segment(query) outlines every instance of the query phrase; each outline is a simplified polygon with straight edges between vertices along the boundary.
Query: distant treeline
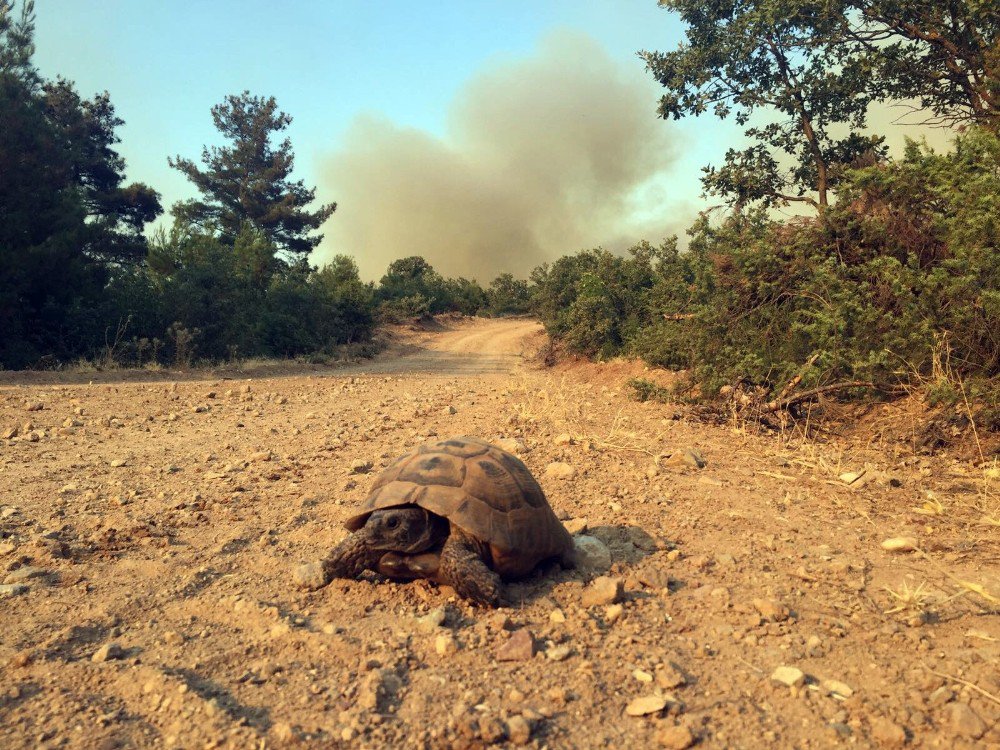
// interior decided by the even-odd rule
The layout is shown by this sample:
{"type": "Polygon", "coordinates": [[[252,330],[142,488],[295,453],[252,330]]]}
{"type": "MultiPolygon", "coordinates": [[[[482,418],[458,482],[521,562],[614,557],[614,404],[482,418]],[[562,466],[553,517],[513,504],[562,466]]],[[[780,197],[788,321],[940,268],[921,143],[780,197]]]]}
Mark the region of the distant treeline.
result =
{"type": "Polygon", "coordinates": [[[329,356],[345,345],[366,345],[377,322],[452,310],[473,314],[508,314],[528,311],[527,283],[503,274],[485,289],[473,280],[441,278],[422,258],[394,261],[379,284],[362,283],[353,259],[339,255],[322,268],[311,267],[306,258],[323,238],[316,231],[336,209],[335,203],[311,208],[316,192],[290,177],[295,162],[290,142],[276,138],[292,121],[273,100],[244,93],[228,97],[210,113],[227,146],[204,149],[199,163],[179,156],[168,161],[196,186],[201,197],[172,206],[172,228],[147,236],[146,226],[163,213],[158,192],[148,185],[124,183],[125,162],[115,150],[121,123],[107,93],[85,100],[66,79],[44,80],[32,63],[34,27],[33,3],[0,0],[0,368],[59,367],[84,359],[99,365],[185,364],[256,357],[329,356]]]}

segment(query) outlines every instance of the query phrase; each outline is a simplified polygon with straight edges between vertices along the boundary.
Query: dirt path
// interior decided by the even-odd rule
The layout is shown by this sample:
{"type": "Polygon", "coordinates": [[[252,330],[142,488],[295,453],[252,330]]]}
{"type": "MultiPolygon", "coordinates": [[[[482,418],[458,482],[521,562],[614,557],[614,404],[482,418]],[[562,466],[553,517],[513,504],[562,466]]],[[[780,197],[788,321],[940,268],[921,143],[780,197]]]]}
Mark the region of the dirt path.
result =
{"type": "Polygon", "coordinates": [[[522,321],[473,321],[408,336],[407,353],[352,368],[237,381],[192,377],[180,382],[0,383],[0,633],[0,748],[476,747],[521,743],[536,748],[636,747],[1000,747],[1000,543],[1000,504],[993,474],[952,460],[909,455],[893,446],[792,445],[690,420],[682,410],[627,400],[622,381],[634,364],[538,370],[521,356],[540,345],[537,323],[522,321]],[[373,473],[419,442],[457,434],[509,441],[540,481],[559,516],[604,543],[624,592],[620,602],[583,606],[592,574],[549,567],[507,589],[512,604],[496,613],[477,610],[430,584],[341,580],[313,594],[293,589],[288,571],[343,538],[341,525],[374,477],[351,471],[356,462],[373,461],[373,473]],[[531,631],[538,654],[527,660],[499,661],[496,649],[522,627],[531,631]],[[889,538],[910,538],[920,551],[885,551],[889,538]],[[700,470],[681,459],[689,449],[705,457],[700,470]],[[838,477],[868,470],[851,485],[838,477]],[[420,620],[439,609],[444,621],[420,620]]]}

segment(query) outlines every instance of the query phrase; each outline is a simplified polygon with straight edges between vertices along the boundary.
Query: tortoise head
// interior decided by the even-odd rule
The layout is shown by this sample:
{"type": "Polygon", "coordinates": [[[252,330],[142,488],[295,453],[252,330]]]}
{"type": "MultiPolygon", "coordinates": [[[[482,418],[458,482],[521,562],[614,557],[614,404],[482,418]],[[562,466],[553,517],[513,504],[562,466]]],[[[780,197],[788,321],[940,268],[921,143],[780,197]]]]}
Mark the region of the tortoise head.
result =
{"type": "Polygon", "coordinates": [[[446,520],[419,507],[408,506],[377,510],[370,514],[363,528],[369,536],[369,544],[374,548],[410,554],[422,552],[430,549],[447,537],[449,530],[449,526],[446,520]]]}

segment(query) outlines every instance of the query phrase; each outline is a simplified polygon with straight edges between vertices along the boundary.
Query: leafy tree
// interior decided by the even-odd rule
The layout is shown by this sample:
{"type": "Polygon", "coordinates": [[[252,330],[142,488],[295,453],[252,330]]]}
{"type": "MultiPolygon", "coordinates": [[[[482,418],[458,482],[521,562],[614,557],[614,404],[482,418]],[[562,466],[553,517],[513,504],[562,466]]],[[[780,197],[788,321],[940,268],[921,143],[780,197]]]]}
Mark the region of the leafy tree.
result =
{"type": "Polygon", "coordinates": [[[737,208],[758,201],[766,205],[803,202],[823,210],[829,203],[839,167],[871,152],[882,153],[882,139],[857,132],[865,126],[868,105],[879,93],[867,86],[871,62],[868,57],[853,54],[854,48],[844,44],[844,7],[826,0],[755,0],[741,4],[726,0],[661,0],[661,5],[677,13],[686,25],[687,40],[672,52],[640,52],[656,79],[667,89],[659,104],[661,117],[677,119],[709,112],[722,119],[733,116],[752,144],[742,150],[728,149],[722,167],[706,167],[703,182],[708,192],[719,194],[737,208]]]}
{"type": "Polygon", "coordinates": [[[487,306],[490,313],[494,315],[509,315],[524,314],[530,309],[531,295],[527,281],[515,278],[509,273],[504,273],[494,278],[486,292],[487,306]]]}
{"type": "Polygon", "coordinates": [[[203,170],[191,160],[180,157],[168,159],[170,165],[185,174],[202,194],[202,199],[177,203],[172,211],[179,221],[218,231],[225,242],[232,243],[246,221],[263,232],[280,251],[293,257],[304,257],[318,245],[323,235],[310,234],[322,225],[336,209],[336,203],[324,205],[311,212],[307,207],[315,198],[315,189],[306,188],[303,182],[289,179],[295,163],[290,140],[286,138],[275,146],[271,138],[287,128],[293,118],[279,110],[274,97],[255,97],[245,90],[240,96],[231,95],[210,111],[220,133],[233,145],[202,149],[203,170]]]}
{"type": "Polygon", "coordinates": [[[888,96],[903,100],[916,98],[922,110],[932,113],[937,122],[953,124],[970,123],[996,128],[1000,117],[1000,10],[995,2],[975,0],[866,0],[849,4],[851,9],[845,16],[846,37],[854,44],[859,44],[868,56],[874,80],[888,96]]]}

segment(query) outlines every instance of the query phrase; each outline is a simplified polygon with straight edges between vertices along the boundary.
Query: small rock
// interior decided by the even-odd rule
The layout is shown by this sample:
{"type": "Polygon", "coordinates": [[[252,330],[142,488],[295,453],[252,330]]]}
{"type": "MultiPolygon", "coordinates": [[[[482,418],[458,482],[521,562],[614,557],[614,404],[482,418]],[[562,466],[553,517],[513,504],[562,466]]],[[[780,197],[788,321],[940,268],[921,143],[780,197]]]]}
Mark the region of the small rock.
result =
{"type": "Polygon", "coordinates": [[[551,478],[565,480],[574,477],[576,473],[575,468],[564,462],[552,462],[546,466],[545,472],[545,476],[551,478]]]}
{"type": "Polygon", "coordinates": [[[457,652],[458,648],[457,642],[452,633],[448,632],[437,636],[435,640],[435,652],[440,656],[449,656],[457,652]]]}
{"type": "Polygon", "coordinates": [[[628,704],[625,710],[627,715],[637,717],[658,713],[666,706],[667,700],[663,696],[657,695],[649,695],[634,699],[628,704]]]}
{"type": "Polygon", "coordinates": [[[957,735],[973,739],[979,739],[987,730],[986,724],[967,703],[957,702],[948,706],[947,713],[951,730],[957,735]]]}
{"type": "Polygon", "coordinates": [[[12,597],[26,593],[29,589],[29,587],[23,584],[0,584],[0,599],[12,597]]]}
{"type": "Polygon", "coordinates": [[[663,570],[652,568],[639,571],[637,578],[640,584],[655,591],[665,591],[669,590],[670,579],[668,574],[663,570]]]}
{"type": "Polygon", "coordinates": [[[553,661],[563,661],[571,655],[573,649],[567,644],[563,644],[547,649],[544,656],[553,661]]]}
{"type": "Polygon", "coordinates": [[[614,624],[620,619],[623,613],[623,606],[620,604],[613,604],[606,609],[605,614],[605,621],[609,624],[614,624]]]}
{"type": "Polygon", "coordinates": [[[313,562],[300,565],[295,568],[293,572],[293,579],[296,586],[310,591],[319,589],[326,585],[327,581],[321,563],[317,562],[313,562]]]}
{"type": "Polygon", "coordinates": [[[851,687],[844,683],[836,680],[829,679],[822,682],[822,688],[832,695],[847,698],[851,697],[855,691],[851,687]]]}
{"type": "Polygon", "coordinates": [[[0,433],[0,438],[7,440],[10,440],[18,436],[20,431],[18,426],[14,426],[4,430],[3,433],[0,433]]]}
{"type": "Polygon", "coordinates": [[[770,679],[773,681],[790,687],[803,685],[805,679],[805,674],[799,669],[795,667],[785,666],[779,666],[772,673],[770,679]]]}
{"type": "Polygon", "coordinates": [[[564,613],[562,609],[556,608],[551,612],[549,616],[549,620],[551,624],[561,624],[566,622],[566,618],[564,613]]]}
{"type": "Polygon", "coordinates": [[[44,407],[41,402],[30,402],[25,406],[25,410],[29,412],[41,411],[44,407]]]}
{"type": "Polygon", "coordinates": [[[443,625],[446,618],[446,610],[442,607],[438,607],[429,611],[426,615],[416,618],[417,627],[420,632],[430,634],[443,625]]]}
{"type": "Polygon", "coordinates": [[[184,641],[184,638],[182,634],[176,631],[171,630],[164,633],[162,639],[163,642],[168,645],[183,645],[184,641]]]}
{"type": "Polygon", "coordinates": [[[790,617],[790,612],[787,606],[776,600],[764,599],[754,599],[752,603],[754,607],[762,617],[775,622],[781,622],[786,620],[790,617]]]}
{"type": "Polygon", "coordinates": [[[371,461],[357,460],[352,463],[350,468],[352,473],[359,474],[367,474],[372,470],[373,464],[371,461]]]}
{"type": "Polygon", "coordinates": [[[656,683],[660,687],[666,689],[671,689],[686,685],[687,679],[682,670],[676,665],[671,662],[667,662],[656,669],[655,674],[656,683]]]}
{"type": "Polygon", "coordinates": [[[361,708],[376,711],[380,713],[384,712],[401,686],[401,681],[392,669],[385,668],[381,669],[373,669],[364,680],[359,689],[357,703],[361,708]]]}
{"type": "Polygon", "coordinates": [[[45,577],[49,573],[44,569],[38,567],[28,566],[24,566],[13,571],[6,576],[3,581],[4,584],[15,584],[24,582],[33,578],[45,577]]]}
{"type": "Polygon", "coordinates": [[[521,628],[500,644],[496,651],[496,660],[501,661],[518,661],[529,660],[534,656],[536,648],[534,637],[527,628],[521,628]]]}
{"type": "Polygon", "coordinates": [[[124,655],[123,651],[117,643],[111,642],[102,646],[92,655],[91,660],[96,663],[102,663],[111,660],[121,659],[124,655]]]}
{"type": "Polygon", "coordinates": [[[669,750],[685,750],[694,744],[695,738],[690,729],[684,725],[676,725],[660,729],[656,735],[656,740],[660,747],[666,748],[669,750]]]}
{"type": "Polygon", "coordinates": [[[264,462],[272,460],[272,453],[269,451],[261,451],[251,454],[247,459],[252,462],[264,462]]]}
{"type": "Polygon", "coordinates": [[[507,735],[511,743],[517,746],[527,745],[530,740],[532,731],[530,723],[522,716],[516,715],[507,719],[507,735]]]}
{"type": "Polygon", "coordinates": [[[110,461],[110,467],[114,468],[118,468],[126,466],[127,462],[125,459],[114,459],[110,461]]]}
{"type": "Polygon", "coordinates": [[[635,669],[632,673],[633,677],[640,682],[646,684],[650,684],[653,680],[653,675],[643,670],[639,669],[635,669]]]}
{"type": "Polygon", "coordinates": [[[891,552],[909,552],[917,549],[917,540],[911,537],[897,537],[884,540],[881,544],[882,549],[891,552]]]}
{"type": "Polygon", "coordinates": [[[563,525],[570,534],[574,535],[587,533],[588,527],[588,519],[584,517],[585,518],[575,518],[565,521],[563,525]]]}
{"type": "Polygon", "coordinates": [[[525,444],[520,440],[513,438],[503,438],[495,442],[495,445],[501,449],[510,453],[517,454],[523,453],[526,449],[525,444]]]}
{"type": "Polygon", "coordinates": [[[846,472],[839,475],[838,479],[846,484],[853,484],[863,477],[867,473],[863,470],[859,472],[850,471],[852,472],[846,472]]]}
{"type": "Polygon", "coordinates": [[[708,463],[701,452],[693,449],[687,449],[672,453],[666,460],[666,464],[675,466],[682,465],[690,466],[697,469],[703,469],[708,463]]]}
{"type": "Polygon", "coordinates": [[[573,559],[575,566],[585,571],[600,573],[608,571],[612,563],[610,550],[602,541],[593,536],[579,535],[573,538],[574,546],[573,559]]]}
{"type": "Polygon", "coordinates": [[[487,622],[488,625],[491,630],[498,633],[504,631],[513,630],[514,626],[508,615],[503,612],[496,612],[488,617],[487,622]]]}
{"type": "Polygon", "coordinates": [[[907,742],[907,737],[904,728],[887,718],[878,718],[871,722],[871,729],[872,737],[880,744],[887,747],[898,747],[903,745],[907,742]]]}
{"type": "Polygon", "coordinates": [[[562,433],[556,437],[553,441],[555,445],[563,446],[564,445],[570,445],[574,443],[572,436],[568,433],[562,433]]]}
{"type": "Polygon", "coordinates": [[[601,576],[594,580],[584,591],[581,598],[581,602],[584,607],[615,604],[621,597],[623,593],[623,581],[619,578],[601,576]]]}
{"type": "Polygon", "coordinates": [[[444,415],[453,415],[457,413],[457,409],[452,405],[447,405],[443,410],[444,415]]]}

